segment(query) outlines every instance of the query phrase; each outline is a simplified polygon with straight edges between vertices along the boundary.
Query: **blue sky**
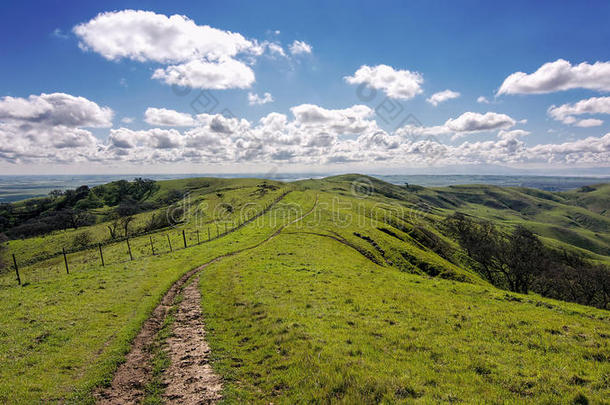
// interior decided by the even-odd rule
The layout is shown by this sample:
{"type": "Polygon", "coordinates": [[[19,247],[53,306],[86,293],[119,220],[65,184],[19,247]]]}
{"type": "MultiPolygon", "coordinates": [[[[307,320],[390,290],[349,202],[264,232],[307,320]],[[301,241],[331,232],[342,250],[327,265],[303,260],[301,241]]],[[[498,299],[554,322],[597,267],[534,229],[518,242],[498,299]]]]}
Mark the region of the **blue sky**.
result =
{"type": "MultiPolygon", "coordinates": [[[[65,172],[247,171],[259,169],[348,171],[352,170],[401,172],[412,167],[488,165],[518,168],[608,167],[610,132],[607,102],[609,84],[610,3],[606,2],[442,2],[233,2],[91,2],[47,1],[0,4],[0,56],[0,125],[0,139],[6,145],[16,138],[15,147],[0,148],[0,169],[6,173],[65,172]],[[183,15],[197,25],[240,34],[249,44],[246,51],[228,55],[254,74],[253,81],[219,90],[217,84],[203,82],[175,91],[175,87],[151,77],[156,70],[187,63],[192,57],[160,62],[150,55],[142,60],[132,56],[110,57],[100,50],[115,31],[91,30],[89,42],[72,29],[95,20],[99,13],[142,9],[160,16],[183,15]],[[112,116],[83,118],[80,123],[66,124],[57,117],[40,127],[41,117],[24,118],[18,98],[33,104],[42,93],[78,96],[112,111],[112,116]],[[383,66],[420,77],[416,94],[390,97],[387,89],[362,76],[361,85],[377,93],[370,101],[358,97],[358,83],[347,83],[363,65],[372,68],[383,66]],[[560,60],[567,62],[569,76],[563,90],[551,77],[533,76],[534,90],[515,84],[503,94],[496,95],[504,81],[517,71],[531,75],[544,65],[560,60]],[[144,114],[148,107],[162,108],[190,115],[199,123],[186,126],[153,125],[144,121],[144,114]],[[249,130],[235,124],[222,140],[209,133],[213,116],[223,109],[248,122],[249,130]],[[200,122],[191,104],[202,90],[218,101],[219,106],[200,122]],[[288,123],[271,140],[259,120],[273,113],[285,114],[288,123]],[[436,143],[447,149],[440,155],[411,158],[422,143],[436,143]],[[396,125],[411,114],[425,130],[397,133],[396,125]],[[389,96],[388,105],[402,109],[397,118],[384,120],[376,110],[389,96]],[[325,122],[308,120],[312,112],[303,108],[301,119],[290,108],[305,105],[323,113],[325,122]],[[460,95],[434,105],[426,100],[444,89],[460,95]],[[274,102],[250,106],[247,94],[270,94],[274,102]],[[28,142],[57,149],[57,160],[45,153],[33,152],[28,142]],[[311,46],[311,51],[292,54],[289,49],[296,40],[311,46]],[[364,120],[357,128],[338,125],[336,120],[364,120]],[[57,132],[67,129],[71,142],[57,141],[57,132]],[[373,111],[343,111],[356,105],[365,105],[373,111]],[[573,104],[592,99],[593,111],[573,104]],[[209,151],[192,158],[195,144],[209,151]],[[269,44],[279,45],[286,56],[270,51],[269,44]],[[567,105],[554,116],[549,113],[549,107],[567,105]],[[264,49],[260,55],[252,55],[253,42],[264,49]],[[130,138],[129,147],[120,148],[118,140],[130,138]],[[320,144],[316,137],[322,133],[331,136],[320,144]],[[546,150],[532,148],[538,145],[556,145],[546,150]],[[158,137],[169,137],[173,140],[162,145],[158,137]],[[511,147],[485,143],[512,142],[511,147]],[[490,103],[476,102],[481,95],[490,103]],[[584,62],[585,75],[577,67],[584,62]],[[498,116],[483,116],[490,111],[498,116]]],[[[116,46],[134,47],[124,41],[137,35],[126,31],[116,46]]],[[[199,52],[197,58],[216,63],[217,59],[199,52]]],[[[64,116],[49,98],[53,111],[44,113],[64,116]]],[[[96,112],[79,110],[75,101],[76,115],[96,112]]]]}

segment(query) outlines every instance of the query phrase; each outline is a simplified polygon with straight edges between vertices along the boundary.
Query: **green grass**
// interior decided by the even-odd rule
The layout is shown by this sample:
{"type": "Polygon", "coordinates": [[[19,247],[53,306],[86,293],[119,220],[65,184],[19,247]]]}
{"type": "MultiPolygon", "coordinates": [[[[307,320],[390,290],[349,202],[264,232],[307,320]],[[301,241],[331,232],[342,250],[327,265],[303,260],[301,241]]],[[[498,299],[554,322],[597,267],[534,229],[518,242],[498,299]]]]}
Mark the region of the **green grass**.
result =
{"type": "Polygon", "coordinates": [[[374,264],[348,247],[332,240],[311,235],[283,235],[268,244],[213,265],[201,276],[202,304],[215,367],[225,380],[225,402],[230,403],[366,403],[419,401],[425,403],[453,402],[482,403],[568,403],[580,393],[594,403],[602,403],[610,394],[610,315],[606,312],[529,296],[514,295],[485,286],[417,276],[374,264]]]}
{"type": "Polygon", "coordinates": [[[145,387],[145,394],[142,403],[148,405],[163,404],[164,385],[163,384],[163,374],[167,368],[172,364],[167,350],[167,339],[172,336],[172,328],[175,321],[175,314],[178,306],[184,297],[180,293],[174,300],[173,305],[164,320],[163,325],[156,336],[152,346],[150,348],[152,356],[152,377],[145,387]]]}
{"type": "MultiPolygon", "coordinates": [[[[276,182],[253,179],[213,179],[203,178],[199,179],[173,180],[160,182],[160,190],[150,198],[151,202],[159,201],[170,190],[189,190],[188,196],[172,205],[185,208],[185,214],[182,223],[170,229],[175,239],[172,244],[179,247],[182,242],[181,231],[185,229],[191,243],[196,242],[196,231],[200,231],[200,240],[207,240],[209,226],[212,237],[224,231],[225,225],[229,228],[257,212],[283,193],[286,187],[276,182]],[[278,187],[274,190],[269,190],[263,194],[259,192],[259,185],[264,183],[278,187]],[[233,212],[229,212],[224,208],[227,204],[233,207],[233,212]]],[[[107,221],[90,226],[55,232],[42,236],[10,241],[8,245],[10,252],[15,254],[19,262],[27,263],[58,254],[64,248],[68,251],[78,249],[74,244],[75,236],[86,232],[91,236],[91,243],[112,243],[107,226],[112,222],[107,221]]],[[[151,211],[137,214],[129,227],[130,234],[141,231],[153,214],[166,215],[167,206],[151,211]]],[[[169,230],[158,230],[160,249],[169,249],[164,235],[169,230]]],[[[149,237],[145,236],[141,240],[148,244],[149,237]]]]}
{"type": "MultiPolygon", "coordinates": [[[[457,244],[439,233],[439,221],[456,210],[492,220],[506,229],[521,223],[540,234],[546,244],[581,252],[600,262],[609,263],[607,213],[601,208],[610,189],[604,185],[585,192],[549,193],[523,189],[465,186],[434,189],[395,186],[356,174],[290,184],[291,192],[260,218],[222,237],[193,247],[196,228],[205,241],[209,224],[214,237],[216,224],[235,223],[237,214],[221,209],[227,203],[240,209],[253,202],[251,213],[259,212],[284,191],[279,189],[260,194],[261,179],[192,179],[164,182],[152,198],[160,201],[172,189],[190,190],[186,223],[152,235],[158,256],[151,256],[149,235],[130,239],[135,260],[130,262],[125,242],[104,245],[105,267],[101,266],[97,249],[69,253],[71,274],[67,276],[61,255],[20,268],[25,286],[16,286],[13,272],[0,273],[0,403],[65,402],[92,403],[92,390],[109,382],[141,326],[168,288],[189,270],[219,256],[257,245],[317,204],[314,212],[288,227],[270,241],[209,266],[200,275],[203,308],[214,366],[225,382],[225,402],[270,403],[347,403],[410,402],[569,403],[581,394],[592,403],[603,403],[610,394],[610,313],[530,295],[518,296],[492,287],[467,267],[457,244]],[[354,179],[368,186],[365,197],[352,191],[354,179]],[[189,249],[182,249],[182,228],[187,231],[189,249]],[[170,253],[165,234],[169,234],[175,251],[170,253]]],[[[72,239],[79,229],[10,243],[10,250],[23,260],[59,250],[72,239]]],[[[147,402],[161,401],[160,376],[168,361],[159,350],[155,354],[156,379],[149,386],[147,402]]],[[[108,238],[104,223],[84,229],[101,239],[108,238]]],[[[145,224],[147,212],[137,220],[145,224]]],[[[157,350],[164,343],[160,335],[157,350]]]]}
{"type": "MultiPolygon", "coordinates": [[[[220,255],[254,245],[270,235],[282,224],[295,217],[278,215],[272,210],[261,220],[209,243],[159,256],[141,258],[135,261],[115,264],[104,267],[97,265],[78,267],[69,275],[59,271],[53,274],[40,263],[28,274],[29,284],[23,287],[16,286],[10,274],[1,275],[0,300],[2,308],[0,318],[0,402],[19,403],[30,403],[38,401],[63,401],[67,399],[88,402],[92,388],[110,381],[112,373],[129,348],[129,344],[164,293],[185,272],[220,255]],[[33,277],[39,273],[45,276],[33,277]]],[[[287,195],[285,202],[311,206],[311,197],[302,192],[287,195]]]]}

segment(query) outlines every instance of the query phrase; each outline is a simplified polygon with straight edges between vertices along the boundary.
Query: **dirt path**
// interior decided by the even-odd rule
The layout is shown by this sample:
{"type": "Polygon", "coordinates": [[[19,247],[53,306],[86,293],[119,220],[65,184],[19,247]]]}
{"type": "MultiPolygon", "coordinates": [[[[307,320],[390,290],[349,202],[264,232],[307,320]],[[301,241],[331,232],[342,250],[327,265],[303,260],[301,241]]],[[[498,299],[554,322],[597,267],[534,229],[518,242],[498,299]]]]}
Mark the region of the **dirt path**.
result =
{"type": "Polygon", "coordinates": [[[102,389],[95,394],[98,403],[111,405],[128,404],[135,404],[144,396],[144,389],[151,373],[150,361],[151,357],[150,348],[155,336],[160,329],[167,314],[173,305],[174,299],[186,281],[210,262],[202,267],[191,270],[184,275],[175,283],[171,287],[163,297],[159,305],[155,309],[134,340],[130,351],[127,355],[124,363],[119,366],[109,387],[102,389]]]}
{"type": "MultiPolygon", "coordinates": [[[[318,199],[316,195],[315,202],[309,211],[292,221],[282,226],[267,238],[256,244],[218,257],[186,273],[175,283],[169,289],[133,341],[132,347],[125,360],[118,368],[109,387],[103,388],[94,393],[97,403],[105,405],[136,404],[140,402],[144,396],[144,389],[151,376],[151,357],[150,348],[166,317],[173,304],[176,296],[191,277],[210,265],[223,259],[258,247],[279,235],[285,228],[303,219],[312,213],[316,207],[318,199]]],[[[180,398],[165,397],[168,402],[183,403],[206,403],[205,399],[208,392],[220,392],[221,386],[216,390],[216,384],[220,385],[220,381],[214,383],[211,376],[207,376],[209,385],[192,384],[185,382],[198,374],[188,374],[175,371],[175,378],[180,379],[172,382],[176,395],[182,395],[188,391],[189,395],[196,387],[206,387],[188,397],[195,402],[187,402],[186,397],[180,398]],[[189,384],[189,388],[180,394],[180,388],[189,384]]],[[[200,298],[189,299],[185,296],[183,301],[196,301],[188,306],[196,305],[199,311],[198,326],[190,320],[184,327],[192,331],[191,327],[201,328],[198,334],[185,334],[182,339],[173,339],[173,347],[169,339],[169,354],[179,353],[182,347],[193,347],[190,340],[194,339],[193,345],[205,345],[205,349],[199,348],[196,354],[200,354],[207,350],[204,357],[197,358],[194,363],[201,362],[209,367],[207,342],[203,339],[204,333],[200,310],[200,298]]],[[[172,364],[166,372],[179,365],[172,356],[172,364]]],[[[215,402],[216,398],[210,397],[207,403],[215,402]]],[[[180,326],[177,319],[174,327],[180,326]]],[[[201,371],[198,369],[192,369],[196,373],[201,371]]],[[[193,288],[197,289],[196,284],[192,283],[193,288]]],[[[178,357],[178,362],[183,361],[178,357]]]]}
{"type": "Polygon", "coordinates": [[[215,374],[210,364],[209,356],[210,350],[205,338],[204,324],[201,313],[201,295],[198,287],[199,277],[195,277],[183,290],[182,294],[183,298],[179,305],[173,326],[173,335],[167,340],[168,352],[171,362],[170,367],[165,371],[163,381],[166,386],[164,397],[166,403],[173,404],[207,404],[217,402],[221,397],[222,384],[220,377],[215,374]]]}

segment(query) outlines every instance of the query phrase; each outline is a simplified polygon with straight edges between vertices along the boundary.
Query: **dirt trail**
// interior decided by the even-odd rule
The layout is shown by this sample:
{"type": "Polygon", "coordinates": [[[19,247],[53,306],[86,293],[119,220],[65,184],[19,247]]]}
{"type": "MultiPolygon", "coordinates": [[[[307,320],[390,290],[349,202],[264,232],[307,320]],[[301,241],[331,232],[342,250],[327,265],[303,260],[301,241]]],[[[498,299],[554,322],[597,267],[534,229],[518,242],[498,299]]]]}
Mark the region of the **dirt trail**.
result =
{"type": "Polygon", "coordinates": [[[221,398],[222,383],[220,377],[215,374],[210,364],[209,356],[210,350],[205,338],[204,325],[201,313],[201,295],[198,287],[199,277],[195,276],[194,280],[187,285],[182,292],[183,298],[179,305],[173,326],[173,336],[167,340],[168,352],[171,362],[170,367],[165,371],[163,381],[166,385],[164,397],[166,403],[173,404],[201,404],[214,403],[221,398]]]}
{"type": "Polygon", "coordinates": [[[183,285],[196,273],[219,259],[217,258],[197,268],[191,270],[185,274],[175,283],[171,287],[163,297],[160,304],[156,307],[134,340],[130,351],[126,356],[125,362],[118,367],[114,375],[111,385],[96,392],[95,396],[98,404],[110,405],[129,404],[136,404],[143,398],[145,385],[150,380],[151,368],[150,364],[151,356],[150,348],[156,335],[161,328],[166,317],[183,285]]]}
{"type": "MultiPolygon", "coordinates": [[[[302,220],[313,212],[317,205],[317,194],[312,208],[307,212],[289,223],[285,224],[264,240],[252,246],[240,249],[220,256],[186,273],[176,282],[169,289],[142,328],[134,340],[130,351],[126,356],[126,360],[117,369],[110,386],[99,390],[94,394],[97,403],[104,405],[137,404],[143,399],[145,387],[151,376],[151,355],[150,348],[166,317],[173,304],[176,296],[190,278],[210,265],[225,258],[256,248],[276,237],[287,227],[302,220]]],[[[166,397],[167,402],[184,403],[212,403],[221,397],[212,397],[212,391],[219,394],[222,387],[220,381],[213,380],[212,375],[205,376],[208,380],[208,385],[190,384],[185,381],[192,378],[198,374],[179,373],[174,370],[176,378],[181,380],[172,381],[172,390],[179,390],[174,393],[183,397],[166,397]],[[180,393],[180,389],[186,385],[195,386],[184,390],[180,393]],[[200,387],[201,391],[194,391],[196,387],[200,387]],[[190,394],[187,399],[186,393],[190,394]]],[[[194,345],[201,345],[206,349],[197,349],[197,355],[201,354],[203,350],[208,350],[204,356],[192,361],[201,363],[211,368],[208,363],[208,355],[209,349],[204,339],[203,321],[199,312],[198,321],[200,325],[190,324],[193,320],[189,320],[184,327],[190,330],[192,326],[200,328],[200,332],[193,334],[184,334],[182,339],[168,340],[170,354],[181,352],[180,347],[191,347],[191,339],[195,339],[194,345]]],[[[196,301],[191,305],[196,305],[200,311],[200,298],[190,299],[185,296],[183,301],[196,301]]],[[[166,373],[178,365],[172,356],[172,364],[166,373]]],[[[202,372],[198,369],[193,368],[192,372],[202,372]]],[[[197,285],[192,283],[193,288],[197,289],[197,285]]],[[[167,394],[171,387],[167,386],[167,394]]]]}

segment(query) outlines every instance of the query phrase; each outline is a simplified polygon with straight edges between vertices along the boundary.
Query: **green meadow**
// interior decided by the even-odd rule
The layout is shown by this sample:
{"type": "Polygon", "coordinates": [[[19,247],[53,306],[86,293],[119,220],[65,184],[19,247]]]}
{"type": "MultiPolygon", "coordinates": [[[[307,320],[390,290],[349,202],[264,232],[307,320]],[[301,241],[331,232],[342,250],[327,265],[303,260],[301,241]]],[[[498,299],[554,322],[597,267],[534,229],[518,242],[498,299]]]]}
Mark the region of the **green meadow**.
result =
{"type": "Polygon", "coordinates": [[[574,254],[599,265],[610,265],[610,184],[557,193],[528,189],[470,185],[436,188],[392,185],[367,176],[347,175],[317,180],[284,183],[255,179],[192,179],[164,181],[149,199],[162,207],[135,215],[130,242],[133,260],[129,256],[125,240],[111,240],[104,214],[110,207],[92,209],[99,221],[92,225],[9,242],[3,258],[10,263],[0,275],[0,403],[93,403],[95,389],[108,385],[141,327],[170,286],[190,270],[219,257],[234,253],[202,269],[199,279],[207,341],[211,346],[212,368],[222,377],[224,403],[578,403],[610,403],[610,311],[547,298],[535,293],[517,294],[494,286],[479,273],[458,242],[443,231],[443,220],[458,211],[480,220],[489,220],[504,232],[521,224],[536,234],[547,247],[574,254]],[[137,233],[154,214],[162,215],[178,206],[183,207],[182,219],[172,227],[137,233]],[[92,246],[73,248],[75,235],[87,232],[92,246]],[[19,258],[22,287],[17,285],[10,254],[19,258]],[[174,189],[183,192],[181,200],[162,205],[174,189]],[[70,274],[66,274],[61,248],[68,249],[70,274]],[[101,265],[97,243],[103,246],[105,266],[101,265]]]}

